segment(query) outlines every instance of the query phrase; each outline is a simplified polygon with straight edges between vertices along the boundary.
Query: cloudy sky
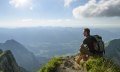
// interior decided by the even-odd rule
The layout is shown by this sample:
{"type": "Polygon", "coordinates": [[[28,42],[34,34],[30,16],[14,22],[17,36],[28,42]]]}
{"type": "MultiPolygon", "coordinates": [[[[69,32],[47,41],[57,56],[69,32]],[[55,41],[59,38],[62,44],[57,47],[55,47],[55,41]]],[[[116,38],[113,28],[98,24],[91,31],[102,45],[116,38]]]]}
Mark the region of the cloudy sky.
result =
{"type": "Polygon", "coordinates": [[[0,0],[0,27],[10,28],[23,27],[28,27],[45,26],[54,26],[71,27],[103,27],[112,27],[116,28],[120,27],[120,0],[0,0]]]}

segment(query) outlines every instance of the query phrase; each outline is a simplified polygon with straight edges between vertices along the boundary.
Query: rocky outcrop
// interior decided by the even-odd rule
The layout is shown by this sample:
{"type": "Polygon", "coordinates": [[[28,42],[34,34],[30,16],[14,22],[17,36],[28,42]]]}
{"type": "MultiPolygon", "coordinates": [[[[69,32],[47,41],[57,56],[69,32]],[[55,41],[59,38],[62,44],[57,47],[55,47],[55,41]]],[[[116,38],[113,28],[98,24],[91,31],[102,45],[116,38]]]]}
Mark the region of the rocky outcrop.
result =
{"type": "Polygon", "coordinates": [[[105,57],[94,56],[90,56],[88,60],[86,61],[80,60],[80,61],[79,65],[76,61],[76,58],[77,60],[79,55],[73,55],[75,56],[71,56],[56,58],[52,58],[44,67],[43,65],[43,69],[42,67],[38,72],[120,72],[120,66],[119,66],[109,59],[105,57]]]}
{"type": "Polygon", "coordinates": [[[4,53],[1,49],[0,51],[0,72],[26,72],[25,69],[22,68],[17,65],[19,64],[17,64],[15,59],[11,51],[9,50],[4,51],[4,53]]]}
{"type": "Polygon", "coordinates": [[[58,57],[52,58],[52,59],[48,61],[49,62],[45,64],[38,72],[86,72],[85,66],[84,68],[83,66],[78,64],[77,62],[76,64],[76,57],[78,57],[78,55],[76,55],[74,56],[60,57],[56,58],[58,57]]]}
{"type": "Polygon", "coordinates": [[[75,60],[77,56],[78,55],[74,56],[68,56],[64,58],[62,58],[62,62],[63,60],[62,65],[61,63],[59,67],[57,67],[57,71],[55,72],[86,72],[86,68],[85,70],[81,65],[77,64],[75,60]]]}

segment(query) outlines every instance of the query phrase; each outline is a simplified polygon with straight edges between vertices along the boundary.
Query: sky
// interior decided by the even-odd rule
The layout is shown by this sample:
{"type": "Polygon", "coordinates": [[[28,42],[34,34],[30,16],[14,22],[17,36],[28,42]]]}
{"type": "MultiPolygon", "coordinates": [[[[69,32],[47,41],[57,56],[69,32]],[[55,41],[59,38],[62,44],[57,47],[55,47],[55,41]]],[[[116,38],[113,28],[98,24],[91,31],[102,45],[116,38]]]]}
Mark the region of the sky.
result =
{"type": "Polygon", "coordinates": [[[52,26],[69,27],[91,27],[95,28],[99,27],[104,28],[119,28],[120,26],[120,0],[0,0],[0,27],[5,28],[12,28],[25,27],[29,27],[46,26],[52,26]]]}

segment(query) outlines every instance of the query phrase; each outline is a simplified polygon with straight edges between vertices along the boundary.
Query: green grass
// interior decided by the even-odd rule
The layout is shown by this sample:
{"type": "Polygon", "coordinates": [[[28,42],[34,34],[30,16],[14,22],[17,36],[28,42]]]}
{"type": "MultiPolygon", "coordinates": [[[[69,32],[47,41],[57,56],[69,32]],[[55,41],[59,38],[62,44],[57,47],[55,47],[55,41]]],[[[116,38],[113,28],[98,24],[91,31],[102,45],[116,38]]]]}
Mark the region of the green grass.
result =
{"type": "MultiPolygon", "coordinates": [[[[86,68],[87,72],[120,72],[120,66],[117,65],[113,63],[113,61],[109,59],[101,57],[94,57],[90,58],[87,62],[83,63],[86,65],[84,67],[86,68]]],[[[53,58],[38,71],[39,72],[56,72],[56,68],[62,63],[62,59],[60,58],[55,58],[57,57],[53,58]]]]}
{"type": "Polygon", "coordinates": [[[102,57],[100,58],[93,58],[89,59],[86,63],[86,66],[87,72],[120,72],[120,66],[117,65],[113,63],[113,61],[109,59],[106,59],[102,57]]]}
{"type": "Polygon", "coordinates": [[[61,58],[55,58],[57,57],[53,58],[45,65],[37,72],[55,72],[56,71],[56,67],[60,65],[62,62],[61,58]]]}

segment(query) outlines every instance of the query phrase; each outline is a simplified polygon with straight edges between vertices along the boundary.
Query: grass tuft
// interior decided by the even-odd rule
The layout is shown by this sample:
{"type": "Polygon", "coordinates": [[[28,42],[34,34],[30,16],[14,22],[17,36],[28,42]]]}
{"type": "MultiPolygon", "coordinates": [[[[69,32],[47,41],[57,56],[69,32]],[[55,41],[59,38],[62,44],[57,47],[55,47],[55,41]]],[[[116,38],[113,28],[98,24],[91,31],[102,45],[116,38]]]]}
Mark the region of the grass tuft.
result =
{"type": "Polygon", "coordinates": [[[58,66],[62,63],[62,59],[61,58],[57,58],[55,57],[53,58],[45,65],[37,72],[55,72],[57,67],[58,66]]]}
{"type": "Polygon", "coordinates": [[[86,63],[86,68],[88,72],[120,72],[120,66],[119,66],[115,64],[114,64],[112,60],[101,57],[99,58],[93,58],[89,59],[86,63]]]}

